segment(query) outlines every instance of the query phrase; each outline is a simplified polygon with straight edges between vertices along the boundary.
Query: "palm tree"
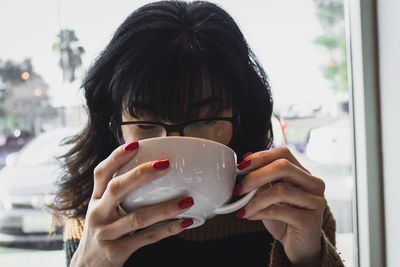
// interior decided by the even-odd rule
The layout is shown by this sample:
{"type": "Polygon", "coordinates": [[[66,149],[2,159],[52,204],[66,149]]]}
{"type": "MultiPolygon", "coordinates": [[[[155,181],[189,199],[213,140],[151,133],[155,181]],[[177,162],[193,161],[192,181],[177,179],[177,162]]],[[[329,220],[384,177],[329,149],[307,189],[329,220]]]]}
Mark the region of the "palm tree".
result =
{"type": "Polygon", "coordinates": [[[59,65],[63,71],[63,78],[64,82],[68,82],[70,83],[74,81],[76,77],[75,74],[76,69],[82,64],[81,55],[85,52],[83,47],[78,45],[78,39],[75,34],[74,30],[65,29],[60,31],[60,33],[56,36],[59,38],[59,42],[53,45],[53,49],[60,52],[60,56],[59,65]]]}

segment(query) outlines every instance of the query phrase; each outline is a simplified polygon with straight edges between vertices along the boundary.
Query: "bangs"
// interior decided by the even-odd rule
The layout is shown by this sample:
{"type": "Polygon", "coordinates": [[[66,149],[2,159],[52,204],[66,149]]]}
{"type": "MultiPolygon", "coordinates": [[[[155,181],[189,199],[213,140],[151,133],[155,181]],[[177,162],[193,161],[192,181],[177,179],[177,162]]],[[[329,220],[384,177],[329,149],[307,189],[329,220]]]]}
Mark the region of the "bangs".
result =
{"type": "Polygon", "coordinates": [[[219,53],[204,52],[199,45],[187,40],[179,42],[179,37],[178,40],[169,46],[164,44],[159,47],[155,46],[146,49],[158,50],[153,53],[145,52],[148,57],[142,62],[135,60],[127,60],[130,64],[125,70],[118,87],[122,93],[116,103],[120,103],[131,116],[137,118],[147,114],[154,116],[166,121],[180,122],[198,118],[202,107],[206,107],[207,117],[216,117],[226,108],[232,107],[232,92],[234,84],[232,77],[239,77],[233,73],[232,65],[219,53]]]}

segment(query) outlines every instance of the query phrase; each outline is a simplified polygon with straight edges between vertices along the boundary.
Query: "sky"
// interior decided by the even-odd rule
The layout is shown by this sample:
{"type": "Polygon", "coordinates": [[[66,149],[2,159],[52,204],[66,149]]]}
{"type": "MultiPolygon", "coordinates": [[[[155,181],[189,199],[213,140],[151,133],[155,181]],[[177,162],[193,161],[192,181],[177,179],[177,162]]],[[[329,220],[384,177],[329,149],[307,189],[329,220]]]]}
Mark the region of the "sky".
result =
{"type": "MultiPolygon", "coordinates": [[[[68,28],[74,30],[86,52],[83,57],[83,65],[82,70],[87,70],[92,62],[107,44],[118,25],[135,9],[151,1],[135,0],[117,0],[113,1],[97,0],[0,0],[0,59],[5,60],[9,59],[20,61],[27,57],[31,58],[34,68],[50,86],[54,105],[76,105],[84,102],[79,89],[81,79],[71,85],[63,84],[61,70],[58,66],[58,53],[52,50],[52,46],[57,40],[57,35],[60,29],[68,28]]],[[[313,0],[220,0],[215,2],[228,11],[238,24],[248,42],[263,66],[271,81],[274,100],[276,105],[283,106],[292,103],[323,103],[329,99],[328,82],[323,78],[321,66],[329,60],[329,53],[312,42],[322,31],[316,16],[315,6],[313,0]]]]}

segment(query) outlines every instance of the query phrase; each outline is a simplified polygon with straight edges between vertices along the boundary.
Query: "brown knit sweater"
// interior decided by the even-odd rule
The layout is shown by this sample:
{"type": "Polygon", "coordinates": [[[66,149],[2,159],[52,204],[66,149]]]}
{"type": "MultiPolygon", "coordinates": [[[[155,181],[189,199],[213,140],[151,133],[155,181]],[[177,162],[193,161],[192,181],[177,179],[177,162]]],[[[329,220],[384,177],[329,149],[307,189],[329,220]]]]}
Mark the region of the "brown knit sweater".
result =
{"type": "MultiPolygon", "coordinates": [[[[179,238],[190,241],[206,242],[226,239],[233,236],[245,236],[254,233],[261,233],[266,231],[261,221],[238,220],[233,213],[228,215],[218,216],[209,220],[202,226],[192,229],[186,230],[179,234],[179,238]]],[[[336,228],[335,221],[328,206],[324,213],[323,224],[321,236],[322,254],[322,267],[344,266],[335,248],[335,232],[336,228]]],[[[64,238],[67,261],[69,263],[77,247],[83,231],[84,220],[69,218],[64,225],[64,238]]],[[[274,267],[281,266],[286,267],[291,265],[284,251],[282,244],[278,240],[273,240],[272,247],[269,259],[269,266],[274,267]]]]}

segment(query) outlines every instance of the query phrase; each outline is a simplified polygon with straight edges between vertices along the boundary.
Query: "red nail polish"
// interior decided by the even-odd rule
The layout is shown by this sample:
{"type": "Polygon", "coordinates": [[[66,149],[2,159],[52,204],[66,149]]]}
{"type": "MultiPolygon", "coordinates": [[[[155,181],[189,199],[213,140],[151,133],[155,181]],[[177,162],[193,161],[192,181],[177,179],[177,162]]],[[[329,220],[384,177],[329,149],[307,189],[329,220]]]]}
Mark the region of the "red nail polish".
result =
{"type": "Polygon", "coordinates": [[[240,219],[244,217],[245,213],[245,209],[243,208],[239,210],[236,216],[237,216],[238,219],[240,219]]]}
{"type": "Polygon", "coordinates": [[[169,160],[167,159],[163,159],[165,160],[160,160],[156,162],[153,163],[153,165],[154,169],[159,170],[165,169],[169,167],[169,160]]]}
{"type": "Polygon", "coordinates": [[[248,152],[244,154],[243,159],[245,159],[252,154],[254,154],[252,152],[248,152]]]}
{"type": "Polygon", "coordinates": [[[183,199],[178,202],[178,205],[180,209],[185,209],[194,205],[194,201],[192,197],[188,197],[184,199],[183,199]]]}
{"type": "Polygon", "coordinates": [[[237,167],[239,170],[242,170],[249,166],[251,162],[251,159],[246,159],[242,161],[237,167]]]}
{"type": "Polygon", "coordinates": [[[182,228],[186,228],[193,224],[193,220],[189,218],[190,219],[184,219],[186,220],[182,221],[181,226],[182,228]]]}
{"type": "Polygon", "coordinates": [[[128,144],[124,147],[124,150],[128,152],[135,150],[139,147],[139,143],[137,141],[133,141],[135,142],[132,142],[128,144]]]}
{"type": "Polygon", "coordinates": [[[234,195],[236,196],[240,194],[243,188],[243,184],[241,183],[240,183],[235,187],[234,191],[234,195]]]}

